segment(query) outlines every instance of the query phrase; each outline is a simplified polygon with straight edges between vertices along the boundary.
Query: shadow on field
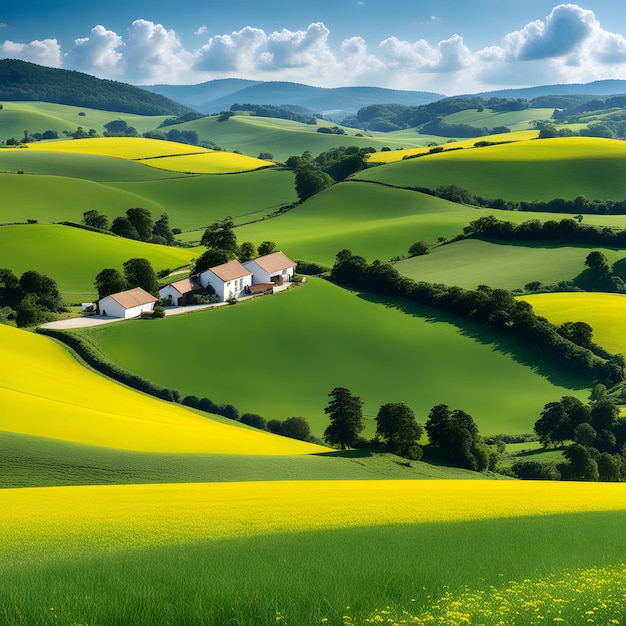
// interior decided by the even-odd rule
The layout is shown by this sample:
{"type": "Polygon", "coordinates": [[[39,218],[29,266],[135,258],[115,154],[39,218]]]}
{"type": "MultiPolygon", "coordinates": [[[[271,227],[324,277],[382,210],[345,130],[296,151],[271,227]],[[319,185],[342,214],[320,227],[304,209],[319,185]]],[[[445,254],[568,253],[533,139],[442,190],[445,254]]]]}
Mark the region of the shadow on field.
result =
{"type": "Polygon", "coordinates": [[[584,376],[570,372],[564,371],[540,356],[530,347],[526,346],[520,341],[505,336],[495,331],[476,323],[457,316],[428,307],[400,300],[363,292],[358,292],[358,297],[368,302],[374,303],[398,310],[431,323],[448,323],[458,328],[460,334],[489,347],[494,351],[507,355],[518,363],[531,368],[537,374],[546,378],[553,384],[573,389],[584,389],[589,387],[590,383],[584,376]]]}
{"type": "Polygon", "coordinates": [[[314,456],[325,457],[336,457],[356,459],[363,458],[368,458],[383,454],[371,448],[365,448],[363,449],[357,449],[337,450],[329,452],[316,453],[314,456]]]}

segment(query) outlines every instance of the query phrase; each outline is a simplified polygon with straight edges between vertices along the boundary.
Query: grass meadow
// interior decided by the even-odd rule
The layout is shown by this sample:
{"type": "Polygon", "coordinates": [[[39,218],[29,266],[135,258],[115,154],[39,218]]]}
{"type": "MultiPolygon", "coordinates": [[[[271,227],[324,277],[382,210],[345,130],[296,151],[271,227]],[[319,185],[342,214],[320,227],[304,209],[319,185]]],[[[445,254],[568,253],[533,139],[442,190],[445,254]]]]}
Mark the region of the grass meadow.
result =
{"type": "Polygon", "coordinates": [[[1,615],[10,624],[235,624],[250,626],[276,624],[361,624],[384,621],[397,611],[396,624],[409,615],[424,620],[407,623],[447,623],[524,624],[552,622],[580,623],[580,615],[597,624],[622,623],[626,540],[622,531],[625,519],[623,489],[617,484],[552,483],[505,481],[328,481],[250,483],[87,487],[5,490],[0,492],[0,535],[7,548],[0,570],[3,576],[1,615]]]}
{"type": "Polygon", "coordinates": [[[523,141],[474,149],[446,152],[392,164],[358,173],[358,178],[403,187],[423,187],[434,188],[443,184],[453,184],[468,188],[476,194],[492,198],[503,198],[511,200],[549,200],[560,197],[573,199],[581,194],[591,199],[622,199],[626,194],[626,182],[621,174],[626,164],[626,148],[622,141],[582,137],[572,137],[531,141],[523,141]]]}
{"type": "Polygon", "coordinates": [[[28,270],[35,270],[48,275],[56,281],[67,304],[91,301],[98,296],[93,282],[97,274],[107,266],[122,270],[123,263],[129,259],[137,257],[149,259],[155,270],[180,267],[198,255],[198,251],[192,249],[160,246],[60,225],[46,224],[20,224],[0,227],[1,266],[10,267],[18,276],[28,270]]]}
{"type": "Polygon", "coordinates": [[[130,322],[74,331],[94,341],[108,357],[123,367],[157,383],[221,403],[233,403],[243,412],[258,413],[269,419],[300,415],[307,418],[316,434],[321,435],[328,422],[323,410],[329,401],[327,395],[335,386],[344,386],[363,398],[368,437],[374,434],[374,418],[380,405],[389,402],[405,402],[415,410],[419,421],[424,422],[431,407],[442,402],[471,413],[484,434],[532,432],[532,427],[545,403],[568,393],[584,398],[589,393],[574,380],[557,375],[517,345],[506,343],[476,326],[460,324],[427,308],[402,306],[352,293],[319,279],[285,293],[253,300],[230,307],[194,313],[162,320],[130,322]],[[193,337],[193,348],[173,367],[168,355],[180,349],[182,337],[193,337]],[[489,391],[485,392],[485,381],[489,381],[489,391]],[[245,380],[245,393],[240,392],[245,380]]]}
{"type": "Polygon", "coordinates": [[[566,246],[555,244],[539,244],[531,242],[517,244],[489,242],[475,239],[469,239],[434,248],[427,255],[405,259],[394,266],[402,274],[416,280],[453,285],[473,289],[482,283],[494,288],[511,290],[524,288],[525,284],[534,281],[549,284],[572,280],[588,269],[585,264],[585,258],[591,251],[600,249],[611,265],[626,256],[626,252],[589,246],[566,246]]]}

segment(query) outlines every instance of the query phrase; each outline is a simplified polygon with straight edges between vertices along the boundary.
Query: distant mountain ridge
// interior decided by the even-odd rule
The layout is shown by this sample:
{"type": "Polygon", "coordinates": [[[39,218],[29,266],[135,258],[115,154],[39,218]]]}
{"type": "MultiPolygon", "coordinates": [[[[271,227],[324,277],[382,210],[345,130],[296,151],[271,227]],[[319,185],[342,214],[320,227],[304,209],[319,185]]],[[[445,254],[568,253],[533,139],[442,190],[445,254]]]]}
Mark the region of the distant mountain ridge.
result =
{"type": "Polygon", "coordinates": [[[275,81],[267,82],[238,79],[222,79],[194,85],[151,85],[144,88],[198,109],[202,113],[216,113],[229,109],[234,103],[251,103],[302,107],[312,113],[316,113],[339,120],[355,114],[358,109],[371,104],[395,103],[410,106],[431,103],[446,96],[433,92],[409,91],[363,86],[353,87],[323,88],[297,83],[275,81]]]}
{"type": "Polygon", "coordinates": [[[39,101],[142,115],[182,115],[190,110],[187,106],[158,94],[125,83],[97,78],[91,75],[74,71],[45,67],[29,62],[12,59],[0,59],[0,101],[39,101]]]}
{"type": "Polygon", "coordinates": [[[626,80],[614,79],[608,80],[601,80],[588,83],[564,84],[547,85],[541,86],[522,88],[506,89],[470,94],[465,94],[468,96],[477,96],[485,98],[495,97],[506,98],[523,98],[530,99],[548,95],[578,95],[601,96],[609,96],[626,94],[626,80]]]}

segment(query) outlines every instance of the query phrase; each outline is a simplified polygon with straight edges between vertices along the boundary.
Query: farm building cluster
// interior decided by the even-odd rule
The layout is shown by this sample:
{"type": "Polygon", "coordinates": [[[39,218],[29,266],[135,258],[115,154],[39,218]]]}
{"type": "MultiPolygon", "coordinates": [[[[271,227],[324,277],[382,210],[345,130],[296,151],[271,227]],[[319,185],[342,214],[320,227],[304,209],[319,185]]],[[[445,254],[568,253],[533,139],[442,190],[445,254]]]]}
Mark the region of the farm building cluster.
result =
{"type": "MultiPolygon", "coordinates": [[[[296,264],[283,253],[279,251],[241,263],[236,260],[210,268],[198,274],[167,284],[159,290],[159,296],[171,306],[184,306],[191,304],[192,296],[212,290],[220,302],[262,293],[272,293],[275,286],[279,286],[292,281],[296,264]]],[[[102,316],[128,319],[152,312],[159,299],[140,287],[106,296],[98,301],[98,310],[102,316]]]]}

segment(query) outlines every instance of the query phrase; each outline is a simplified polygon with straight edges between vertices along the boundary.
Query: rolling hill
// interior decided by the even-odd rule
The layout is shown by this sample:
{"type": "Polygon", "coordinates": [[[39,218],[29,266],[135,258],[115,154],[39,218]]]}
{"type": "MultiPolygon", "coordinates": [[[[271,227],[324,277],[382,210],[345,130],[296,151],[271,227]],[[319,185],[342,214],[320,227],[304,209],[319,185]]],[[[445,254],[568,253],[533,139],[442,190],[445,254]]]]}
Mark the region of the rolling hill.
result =
{"type": "Polygon", "coordinates": [[[391,164],[357,173],[358,178],[400,187],[427,187],[432,189],[444,184],[452,184],[467,188],[476,194],[491,198],[503,198],[509,200],[548,200],[560,197],[573,199],[580,195],[593,199],[623,199],[626,195],[626,183],[621,175],[626,164],[626,143],[615,140],[579,137],[530,141],[445,152],[391,164]]]}
{"type": "MultiPolygon", "coordinates": [[[[374,427],[373,417],[383,403],[404,401],[415,409],[419,421],[424,421],[431,407],[444,402],[472,413],[483,434],[530,432],[544,403],[566,394],[587,394],[549,382],[541,365],[517,346],[509,345],[474,326],[457,323],[426,308],[404,308],[398,303],[384,303],[345,291],[324,281],[314,279],[304,286],[281,295],[259,298],[240,305],[170,318],[151,324],[132,322],[71,332],[90,337],[114,362],[156,383],[218,402],[235,404],[243,412],[259,413],[268,419],[282,419],[294,415],[304,415],[319,436],[329,422],[323,411],[328,401],[327,395],[335,386],[345,386],[364,399],[368,426],[364,434],[372,436],[374,427]],[[194,337],[194,349],[174,367],[158,355],[169,354],[183,337],[194,337]],[[484,379],[490,380],[490,392],[485,394],[484,379]],[[206,355],[220,355],[208,361],[206,355]]],[[[576,386],[576,381],[560,379],[561,384],[576,386]]]]}

